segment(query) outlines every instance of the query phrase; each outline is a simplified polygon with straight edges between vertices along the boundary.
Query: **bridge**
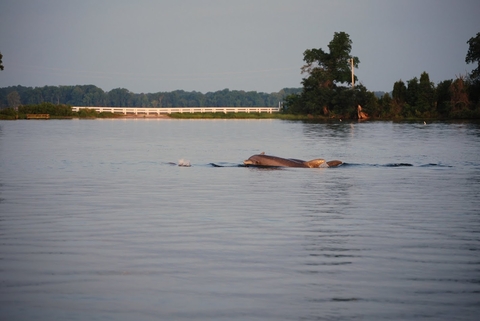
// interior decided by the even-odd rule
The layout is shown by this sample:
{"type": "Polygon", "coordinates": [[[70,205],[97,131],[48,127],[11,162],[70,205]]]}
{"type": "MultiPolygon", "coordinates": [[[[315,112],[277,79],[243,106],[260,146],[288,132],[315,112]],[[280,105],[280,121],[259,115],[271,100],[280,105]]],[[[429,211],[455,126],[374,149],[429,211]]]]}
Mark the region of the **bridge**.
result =
{"type": "Polygon", "coordinates": [[[92,109],[98,112],[107,112],[128,115],[128,114],[135,115],[156,115],[178,113],[237,113],[241,112],[246,113],[271,113],[280,111],[280,103],[278,107],[178,107],[170,108],[172,107],[153,108],[147,107],[143,108],[139,107],[104,107],[82,106],[73,106],[71,110],[77,112],[83,109],[92,109]]]}

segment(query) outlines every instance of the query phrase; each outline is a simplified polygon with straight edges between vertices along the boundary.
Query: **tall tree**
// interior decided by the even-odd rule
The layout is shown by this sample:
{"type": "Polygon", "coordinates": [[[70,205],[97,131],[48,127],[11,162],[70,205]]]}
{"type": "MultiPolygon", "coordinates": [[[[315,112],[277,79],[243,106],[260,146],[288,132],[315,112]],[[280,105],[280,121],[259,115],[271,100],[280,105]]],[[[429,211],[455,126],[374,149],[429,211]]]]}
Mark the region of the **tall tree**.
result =
{"type": "Polygon", "coordinates": [[[8,106],[15,109],[19,107],[21,104],[21,100],[20,96],[17,91],[11,91],[7,96],[8,106]]]}
{"type": "Polygon", "coordinates": [[[406,103],[403,108],[402,113],[404,117],[420,116],[418,114],[418,109],[417,111],[416,105],[418,101],[420,89],[419,82],[417,77],[414,77],[414,78],[407,81],[406,99],[406,103]]]}
{"type": "Polygon", "coordinates": [[[401,80],[400,80],[396,82],[395,81],[392,93],[392,97],[398,104],[403,105],[404,102],[405,104],[406,99],[406,95],[407,89],[405,83],[401,80]]]}
{"type": "Polygon", "coordinates": [[[351,83],[351,78],[350,59],[354,58],[354,67],[358,68],[359,61],[358,57],[351,57],[350,52],[352,48],[352,42],[348,34],[344,32],[335,32],[332,41],[328,44],[329,52],[325,52],[322,48],[314,49],[307,49],[304,53],[304,60],[306,64],[302,68],[302,73],[308,73],[310,79],[314,81],[319,87],[326,87],[332,89],[338,84],[343,83],[351,83]]]}
{"type": "Polygon", "coordinates": [[[477,68],[472,71],[470,77],[471,75],[472,80],[480,80],[480,32],[474,37],[470,38],[467,42],[469,45],[469,47],[465,60],[466,63],[473,63],[477,62],[477,68]]]}
{"type": "Polygon", "coordinates": [[[302,73],[308,74],[308,76],[302,80],[303,88],[302,93],[297,98],[290,96],[286,101],[288,110],[297,113],[320,114],[328,115],[332,112],[338,116],[349,114],[349,109],[354,108],[357,92],[355,91],[346,90],[347,88],[340,85],[345,83],[350,84],[352,80],[351,73],[351,59],[353,59],[353,65],[358,68],[359,61],[358,57],[351,57],[352,42],[348,34],[344,32],[335,32],[333,38],[328,45],[329,51],[325,51],[321,48],[315,49],[308,49],[303,53],[305,64],[301,69],[302,73]]]}
{"type": "Polygon", "coordinates": [[[427,72],[423,72],[420,77],[419,86],[419,94],[416,105],[419,111],[424,114],[429,113],[427,116],[432,116],[432,112],[434,112],[435,102],[435,87],[434,83],[430,81],[429,76],[427,72]]]}
{"type": "Polygon", "coordinates": [[[451,110],[451,93],[450,89],[452,84],[452,80],[445,80],[439,83],[438,84],[436,90],[436,104],[437,108],[436,109],[439,115],[444,116],[448,116],[451,110]]]}
{"type": "Polygon", "coordinates": [[[453,113],[458,113],[468,109],[470,104],[469,99],[467,92],[467,86],[463,76],[460,76],[451,83],[450,88],[451,105],[453,113]]]}
{"type": "Polygon", "coordinates": [[[4,67],[2,61],[3,56],[0,51],[0,70],[4,70],[4,67]]]}
{"type": "Polygon", "coordinates": [[[379,104],[381,109],[380,112],[380,117],[391,117],[392,106],[393,102],[392,98],[389,93],[385,93],[378,101],[378,105],[379,104]]]}
{"type": "Polygon", "coordinates": [[[393,87],[392,96],[393,99],[391,109],[392,116],[396,117],[400,115],[404,107],[407,97],[407,88],[405,84],[402,80],[398,80],[400,81],[395,82],[393,87]]]}
{"type": "Polygon", "coordinates": [[[469,47],[465,60],[468,63],[473,63],[477,62],[477,68],[472,71],[470,75],[470,83],[468,88],[470,101],[474,105],[480,113],[480,31],[476,36],[469,39],[468,43],[469,47]]]}

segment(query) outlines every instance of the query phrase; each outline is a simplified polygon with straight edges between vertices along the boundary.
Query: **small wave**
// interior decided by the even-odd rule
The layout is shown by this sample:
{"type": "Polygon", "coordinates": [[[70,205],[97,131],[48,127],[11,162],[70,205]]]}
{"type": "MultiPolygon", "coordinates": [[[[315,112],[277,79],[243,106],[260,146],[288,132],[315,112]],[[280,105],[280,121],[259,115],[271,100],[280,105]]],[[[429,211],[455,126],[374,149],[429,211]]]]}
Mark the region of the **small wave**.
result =
{"type": "Polygon", "coordinates": [[[224,162],[218,162],[216,163],[209,163],[210,166],[215,167],[246,167],[245,165],[241,164],[232,163],[224,162]]]}
{"type": "Polygon", "coordinates": [[[389,163],[391,164],[386,164],[382,166],[389,167],[404,167],[404,166],[408,167],[413,166],[412,164],[408,163],[389,163]]]}
{"type": "Polygon", "coordinates": [[[180,159],[178,162],[178,166],[185,167],[191,167],[190,161],[188,160],[180,159]]]}
{"type": "Polygon", "coordinates": [[[225,167],[223,166],[218,164],[212,163],[209,164],[213,167],[225,167]]]}
{"type": "MultiPolygon", "coordinates": [[[[359,166],[368,167],[412,167],[416,166],[410,163],[406,163],[400,162],[402,163],[393,163],[381,164],[351,163],[344,163],[343,162],[342,167],[361,167],[359,166]]],[[[454,166],[441,164],[431,163],[429,163],[427,164],[418,165],[418,167],[452,167],[454,166]]]]}
{"type": "Polygon", "coordinates": [[[335,302],[343,302],[358,301],[362,299],[351,297],[353,298],[344,298],[337,297],[330,299],[335,302]]]}
{"type": "Polygon", "coordinates": [[[164,162],[164,164],[172,165],[176,166],[185,167],[191,167],[191,164],[189,160],[180,159],[178,162],[179,163],[171,162],[164,162]]]}
{"type": "MultiPolygon", "coordinates": [[[[344,163],[340,166],[335,168],[346,167],[416,167],[414,166],[423,167],[443,167],[450,168],[454,166],[449,165],[433,163],[424,164],[420,165],[414,165],[410,163],[405,163],[401,162],[401,163],[374,164],[360,163],[344,163]]],[[[207,164],[207,166],[216,167],[250,167],[243,164],[230,163],[226,162],[214,162],[207,164]]],[[[253,166],[256,168],[281,168],[283,167],[263,166],[253,166]]]]}

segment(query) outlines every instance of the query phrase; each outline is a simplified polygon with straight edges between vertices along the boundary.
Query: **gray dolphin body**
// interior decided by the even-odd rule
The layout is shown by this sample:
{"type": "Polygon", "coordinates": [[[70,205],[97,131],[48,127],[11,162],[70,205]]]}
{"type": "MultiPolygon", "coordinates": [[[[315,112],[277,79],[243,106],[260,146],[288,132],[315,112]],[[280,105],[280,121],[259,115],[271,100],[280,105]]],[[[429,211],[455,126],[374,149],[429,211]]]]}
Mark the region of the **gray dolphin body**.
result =
{"type": "Polygon", "coordinates": [[[270,167],[287,167],[310,168],[319,168],[334,167],[338,166],[342,164],[342,162],[337,160],[329,161],[328,162],[323,159],[316,159],[308,161],[297,159],[288,159],[275,156],[266,155],[263,153],[261,154],[253,155],[248,159],[243,162],[245,166],[270,167]]]}

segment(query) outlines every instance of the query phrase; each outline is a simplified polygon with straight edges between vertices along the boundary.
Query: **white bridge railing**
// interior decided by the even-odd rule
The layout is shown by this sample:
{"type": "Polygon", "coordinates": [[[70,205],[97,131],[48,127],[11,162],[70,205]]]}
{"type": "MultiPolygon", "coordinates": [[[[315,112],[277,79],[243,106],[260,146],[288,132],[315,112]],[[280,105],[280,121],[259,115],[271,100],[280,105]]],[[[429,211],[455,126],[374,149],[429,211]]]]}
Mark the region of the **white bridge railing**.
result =
{"type": "Polygon", "coordinates": [[[164,108],[152,108],[122,107],[109,107],[77,106],[73,106],[71,110],[77,112],[83,109],[93,109],[98,112],[107,112],[128,115],[126,114],[143,115],[155,115],[177,113],[237,113],[241,112],[250,113],[271,113],[280,111],[280,106],[276,107],[186,107],[164,108]]]}

